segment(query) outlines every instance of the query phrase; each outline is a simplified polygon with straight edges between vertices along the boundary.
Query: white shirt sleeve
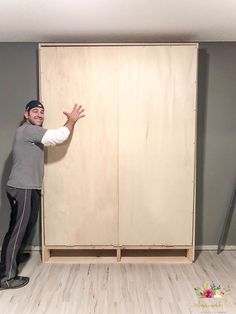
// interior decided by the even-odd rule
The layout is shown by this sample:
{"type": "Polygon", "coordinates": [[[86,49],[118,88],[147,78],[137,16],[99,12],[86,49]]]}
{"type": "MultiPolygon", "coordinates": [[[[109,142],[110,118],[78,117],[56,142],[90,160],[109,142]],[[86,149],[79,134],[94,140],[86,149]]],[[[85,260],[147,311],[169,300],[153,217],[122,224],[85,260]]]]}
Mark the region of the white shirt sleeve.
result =
{"type": "Polygon", "coordinates": [[[48,129],[45,133],[41,141],[41,143],[45,146],[54,146],[58,144],[60,144],[67,140],[68,136],[69,138],[70,130],[66,127],[65,126],[57,129],[48,129]]]}

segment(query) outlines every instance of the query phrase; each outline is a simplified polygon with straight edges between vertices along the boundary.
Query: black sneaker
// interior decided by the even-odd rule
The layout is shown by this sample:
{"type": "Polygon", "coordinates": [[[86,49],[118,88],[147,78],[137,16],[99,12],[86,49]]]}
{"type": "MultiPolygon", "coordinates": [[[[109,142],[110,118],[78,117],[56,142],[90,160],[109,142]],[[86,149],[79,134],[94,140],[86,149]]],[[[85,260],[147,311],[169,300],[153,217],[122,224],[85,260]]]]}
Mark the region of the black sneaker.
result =
{"type": "Polygon", "coordinates": [[[29,280],[29,277],[18,276],[14,277],[14,278],[4,282],[0,284],[0,290],[13,289],[15,289],[23,287],[28,284],[29,280]]]}

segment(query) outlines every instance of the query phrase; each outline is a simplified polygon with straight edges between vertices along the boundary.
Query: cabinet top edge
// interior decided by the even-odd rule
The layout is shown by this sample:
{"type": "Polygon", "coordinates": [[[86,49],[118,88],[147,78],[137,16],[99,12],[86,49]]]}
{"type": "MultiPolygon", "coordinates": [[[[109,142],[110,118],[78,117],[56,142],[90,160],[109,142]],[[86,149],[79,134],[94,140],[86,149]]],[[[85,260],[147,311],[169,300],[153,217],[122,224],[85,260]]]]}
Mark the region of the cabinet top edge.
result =
{"type": "Polygon", "coordinates": [[[86,47],[95,46],[93,47],[102,46],[190,46],[198,48],[199,47],[199,43],[196,42],[192,43],[179,43],[181,42],[175,43],[169,43],[171,42],[163,43],[143,43],[140,42],[136,43],[39,43],[38,45],[39,49],[43,47],[86,47]]]}

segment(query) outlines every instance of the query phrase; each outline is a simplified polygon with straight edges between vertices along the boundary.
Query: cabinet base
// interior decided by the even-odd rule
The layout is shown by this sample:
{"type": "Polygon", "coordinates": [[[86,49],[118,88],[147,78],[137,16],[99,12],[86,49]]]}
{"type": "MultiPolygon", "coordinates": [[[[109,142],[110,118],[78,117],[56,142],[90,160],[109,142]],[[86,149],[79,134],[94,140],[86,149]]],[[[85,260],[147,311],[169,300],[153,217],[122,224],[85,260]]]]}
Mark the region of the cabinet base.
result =
{"type": "Polygon", "coordinates": [[[59,246],[44,246],[42,249],[42,258],[44,263],[52,263],[91,264],[130,263],[190,263],[194,262],[194,250],[193,246],[121,246],[77,246],[73,247],[59,246]]]}

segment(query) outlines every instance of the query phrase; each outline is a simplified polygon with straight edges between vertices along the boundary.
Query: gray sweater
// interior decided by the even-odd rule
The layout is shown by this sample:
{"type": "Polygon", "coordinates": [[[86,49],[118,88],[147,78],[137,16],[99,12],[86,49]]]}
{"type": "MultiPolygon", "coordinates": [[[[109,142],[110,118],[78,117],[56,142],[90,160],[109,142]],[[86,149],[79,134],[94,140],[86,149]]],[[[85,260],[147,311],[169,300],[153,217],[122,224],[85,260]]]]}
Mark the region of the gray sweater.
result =
{"type": "Polygon", "coordinates": [[[44,135],[47,130],[42,127],[30,124],[26,122],[16,130],[15,140],[13,146],[13,164],[9,179],[7,185],[12,187],[26,189],[41,189],[42,185],[44,164],[44,158],[43,145],[41,141],[44,135]]]}

